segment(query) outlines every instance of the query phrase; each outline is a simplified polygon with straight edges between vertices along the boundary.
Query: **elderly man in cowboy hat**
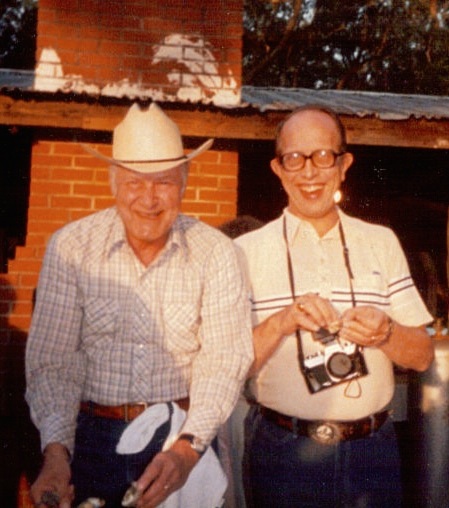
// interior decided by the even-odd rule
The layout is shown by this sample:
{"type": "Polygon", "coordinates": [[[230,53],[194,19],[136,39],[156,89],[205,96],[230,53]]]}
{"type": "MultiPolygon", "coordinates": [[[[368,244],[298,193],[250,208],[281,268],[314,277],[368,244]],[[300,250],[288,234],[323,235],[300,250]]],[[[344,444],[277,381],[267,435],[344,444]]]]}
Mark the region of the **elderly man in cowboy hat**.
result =
{"type": "Polygon", "coordinates": [[[111,187],[116,200],[115,206],[67,225],[53,236],[47,248],[37,292],[37,301],[27,347],[27,397],[34,420],[40,431],[44,458],[42,470],[31,491],[35,504],[65,507],[91,497],[103,499],[108,507],[118,506],[131,483],[140,496],[135,506],[155,507],[182,486],[234,406],[253,356],[247,299],[232,241],[215,229],[180,213],[190,160],[210,147],[212,140],[185,156],[179,129],[154,102],[146,111],[135,103],[114,131],[112,159],[86,148],[109,163],[111,187]],[[168,403],[171,415],[174,403],[188,415],[175,439],[161,451],[170,428],[170,420],[156,427],[153,438],[135,453],[117,454],[117,444],[130,422],[157,403],[168,403]]]}

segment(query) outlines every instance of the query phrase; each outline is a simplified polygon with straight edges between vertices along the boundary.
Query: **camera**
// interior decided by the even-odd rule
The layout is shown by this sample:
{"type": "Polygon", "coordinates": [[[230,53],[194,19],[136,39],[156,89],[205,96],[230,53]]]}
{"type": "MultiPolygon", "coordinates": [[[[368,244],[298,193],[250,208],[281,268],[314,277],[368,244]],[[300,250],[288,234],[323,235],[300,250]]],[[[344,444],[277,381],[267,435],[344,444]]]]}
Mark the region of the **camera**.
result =
{"type": "Polygon", "coordinates": [[[324,328],[320,328],[318,331],[313,333],[314,339],[318,341],[324,346],[322,350],[310,356],[304,357],[304,373],[307,385],[310,393],[315,393],[327,388],[331,387],[354,378],[360,377],[368,374],[364,356],[358,345],[351,343],[341,343],[338,336],[338,332],[333,333],[324,328]]]}

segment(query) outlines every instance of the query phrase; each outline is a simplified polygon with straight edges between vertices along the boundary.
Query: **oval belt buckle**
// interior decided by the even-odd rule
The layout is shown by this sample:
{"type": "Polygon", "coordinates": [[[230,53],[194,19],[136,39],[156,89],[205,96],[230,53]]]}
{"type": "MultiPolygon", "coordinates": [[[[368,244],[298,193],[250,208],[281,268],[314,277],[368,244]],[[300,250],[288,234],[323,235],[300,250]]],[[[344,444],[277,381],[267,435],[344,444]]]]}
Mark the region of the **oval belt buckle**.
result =
{"type": "Polygon", "coordinates": [[[310,426],[309,437],[315,441],[321,444],[332,445],[340,441],[342,436],[338,425],[332,422],[319,422],[310,426]]]}

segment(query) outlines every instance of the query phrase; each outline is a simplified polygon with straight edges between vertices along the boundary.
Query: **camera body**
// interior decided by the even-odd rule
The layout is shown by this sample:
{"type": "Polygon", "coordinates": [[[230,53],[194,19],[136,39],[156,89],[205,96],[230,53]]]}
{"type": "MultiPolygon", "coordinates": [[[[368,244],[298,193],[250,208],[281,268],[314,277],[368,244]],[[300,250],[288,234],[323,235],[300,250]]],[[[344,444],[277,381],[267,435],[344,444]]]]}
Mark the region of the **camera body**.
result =
{"type": "Polygon", "coordinates": [[[315,393],[327,388],[331,387],[354,378],[365,376],[368,372],[364,356],[358,345],[351,343],[342,344],[339,340],[338,336],[338,332],[333,333],[324,328],[320,328],[318,331],[313,333],[314,339],[320,342],[324,347],[322,350],[304,359],[304,372],[307,385],[310,393],[315,393]]]}

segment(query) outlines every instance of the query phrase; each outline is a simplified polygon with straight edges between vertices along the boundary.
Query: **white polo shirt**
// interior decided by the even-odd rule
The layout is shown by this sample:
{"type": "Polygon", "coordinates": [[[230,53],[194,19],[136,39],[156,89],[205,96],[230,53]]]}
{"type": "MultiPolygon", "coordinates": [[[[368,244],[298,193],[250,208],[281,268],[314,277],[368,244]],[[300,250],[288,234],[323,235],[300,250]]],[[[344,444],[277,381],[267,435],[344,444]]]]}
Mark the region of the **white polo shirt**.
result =
{"type": "MultiPolygon", "coordinates": [[[[364,348],[363,352],[368,370],[368,375],[336,385],[313,394],[309,392],[299,368],[297,340],[294,334],[285,337],[273,355],[250,382],[250,390],[259,403],[284,414],[312,420],[321,419],[352,420],[364,417],[381,410],[390,403],[394,389],[393,364],[379,348],[364,348]]],[[[339,214],[349,252],[349,259],[354,278],[352,282],[357,306],[368,305],[379,307],[399,323],[410,326],[421,326],[433,321],[411,278],[407,261],[397,238],[391,229],[350,217],[339,210],[339,214]]],[[[341,239],[337,225],[321,238],[310,224],[286,211],[287,236],[293,267],[296,297],[311,292],[329,299],[340,312],[352,306],[348,272],[345,266],[341,239]]],[[[251,294],[253,327],[292,302],[287,263],[287,250],[283,235],[283,216],[258,229],[234,240],[240,248],[251,294]]],[[[304,357],[312,355],[323,347],[307,332],[301,332],[304,357]]]]}

